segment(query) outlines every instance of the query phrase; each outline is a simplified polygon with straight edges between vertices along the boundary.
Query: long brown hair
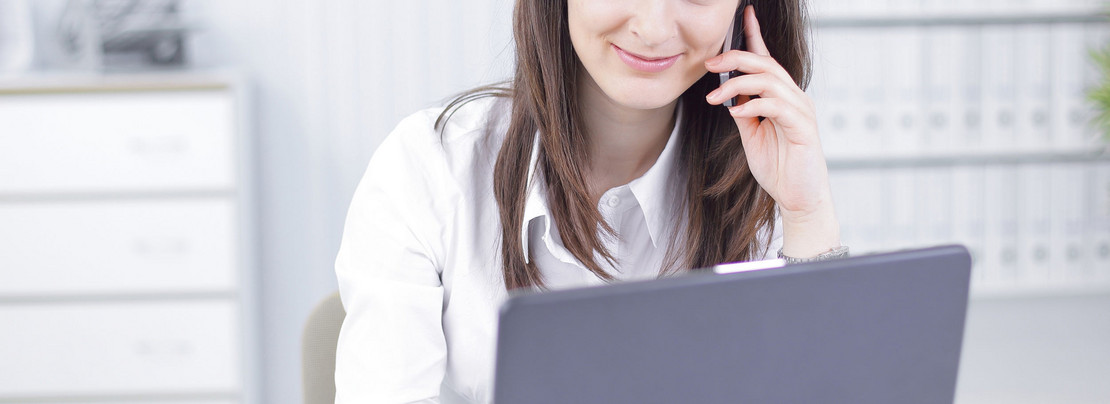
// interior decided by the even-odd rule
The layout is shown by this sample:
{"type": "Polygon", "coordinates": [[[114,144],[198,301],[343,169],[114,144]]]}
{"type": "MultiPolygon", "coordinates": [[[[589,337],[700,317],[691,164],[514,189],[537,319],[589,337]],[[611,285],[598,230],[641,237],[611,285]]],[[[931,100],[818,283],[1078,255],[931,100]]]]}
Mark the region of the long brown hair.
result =
{"type": "MultiPolygon", "coordinates": [[[[506,289],[544,287],[544,280],[534,261],[526,261],[521,236],[527,191],[530,155],[537,132],[540,136],[536,168],[544,178],[549,209],[567,250],[589,270],[606,281],[614,279],[594,258],[594,253],[613,263],[615,258],[601,243],[602,231],[612,232],[591,200],[584,176],[588,141],[582,125],[577,92],[579,63],[569,37],[566,0],[516,0],[513,23],[516,54],[515,74],[511,81],[472,90],[452,100],[436,122],[437,131],[460,106],[474,99],[491,96],[512,98],[510,122],[495,164],[493,186],[500,217],[502,270],[506,289]]],[[[727,262],[751,260],[766,253],[771,232],[759,239],[760,229],[774,225],[775,202],[752,177],[735,123],[725,108],[707,104],[703,97],[719,85],[717,75],[709,72],[680,96],[683,120],[680,124],[681,146],[678,166],[688,179],[684,207],[687,230],[680,244],[672,245],[672,261],[685,268],[701,268],[727,262]]],[[[752,0],[769,53],[786,69],[803,90],[809,82],[810,65],[804,0],[752,0]]],[[[660,272],[672,270],[666,263],[660,272]]]]}

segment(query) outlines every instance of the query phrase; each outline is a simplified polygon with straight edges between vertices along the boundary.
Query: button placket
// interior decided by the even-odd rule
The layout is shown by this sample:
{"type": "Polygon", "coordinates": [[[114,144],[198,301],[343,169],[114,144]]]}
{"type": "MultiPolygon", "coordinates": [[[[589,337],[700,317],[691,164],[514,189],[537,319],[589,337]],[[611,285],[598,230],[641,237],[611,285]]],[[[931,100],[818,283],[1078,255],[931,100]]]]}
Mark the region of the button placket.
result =
{"type": "Polygon", "coordinates": [[[624,274],[624,272],[621,267],[621,234],[623,218],[622,212],[627,208],[621,204],[627,204],[627,199],[630,189],[626,186],[611,189],[604,194],[599,202],[599,209],[602,214],[603,218],[612,228],[617,233],[612,236],[607,236],[602,239],[605,246],[613,255],[617,261],[614,266],[609,267],[616,273],[624,274]],[[622,201],[622,197],[627,198],[622,201]]]}

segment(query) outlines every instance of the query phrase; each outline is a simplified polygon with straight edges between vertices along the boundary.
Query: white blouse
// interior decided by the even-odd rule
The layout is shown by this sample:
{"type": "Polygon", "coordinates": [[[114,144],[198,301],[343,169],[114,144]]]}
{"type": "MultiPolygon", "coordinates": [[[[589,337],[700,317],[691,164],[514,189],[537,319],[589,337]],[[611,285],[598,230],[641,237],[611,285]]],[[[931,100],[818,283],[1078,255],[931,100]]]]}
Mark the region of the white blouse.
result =
{"type": "MultiPolygon", "coordinates": [[[[336,263],[341,298],[347,314],[340,333],[336,361],[336,403],[491,403],[498,307],[506,298],[499,255],[501,231],[492,182],[494,165],[509,120],[509,99],[489,98],[471,102],[454,113],[441,136],[432,127],[442,108],[423,110],[403,120],[376,150],[351,202],[336,263]]],[[[618,238],[604,237],[603,242],[618,260],[615,267],[597,259],[607,271],[619,280],[656,278],[673,236],[684,234],[679,209],[673,208],[683,195],[685,181],[675,174],[680,116],[660,157],[643,176],[604,193],[597,205],[604,219],[616,230],[618,238]]],[[[605,284],[576,260],[564,246],[548,210],[541,174],[535,170],[536,153],[533,149],[522,233],[527,259],[535,261],[551,290],[605,284]]],[[[782,245],[781,226],[776,219],[773,232],[767,258],[772,258],[782,245]]]]}

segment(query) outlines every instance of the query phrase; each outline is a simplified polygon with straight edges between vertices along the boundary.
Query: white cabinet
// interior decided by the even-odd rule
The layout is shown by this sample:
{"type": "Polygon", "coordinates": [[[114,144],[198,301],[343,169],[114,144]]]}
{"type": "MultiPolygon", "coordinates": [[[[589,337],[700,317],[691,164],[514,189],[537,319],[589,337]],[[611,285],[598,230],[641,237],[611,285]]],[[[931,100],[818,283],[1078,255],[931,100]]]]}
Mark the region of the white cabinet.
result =
{"type": "Polygon", "coordinates": [[[0,295],[185,292],[234,292],[238,284],[237,273],[235,206],[230,198],[207,197],[194,199],[121,200],[66,202],[0,202],[0,245],[6,246],[0,252],[0,260],[9,270],[0,270],[0,295]]]}
{"type": "Polygon", "coordinates": [[[235,185],[234,158],[235,125],[234,100],[228,91],[204,90],[180,90],[176,91],[140,91],[32,94],[0,96],[0,120],[6,132],[0,139],[0,159],[5,175],[0,175],[0,192],[70,192],[228,189],[235,185]]]}
{"type": "Polygon", "coordinates": [[[240,387],[239,368],[237,310],[233,302],[218,300],[149,302],[139,304],[131,302],[23,305],[0,307],[0,324],[5,324],[5,331],[0,334],[0,354],[6,365],[0,367],[0,395],[16,397],[94,395],[101,394],[124,395],[196,391],[234,391],[240,387]]]}
{"type": "Polygon", "coordinates": [[[242,403],[255,401],[257,364],[254,337],[256,329],[250,143],[242,124],[245,114],[241,81],[225,75],[149,75],[85,77],[65,76],[0,79],[0,402],[55,402],[242,403]]]}

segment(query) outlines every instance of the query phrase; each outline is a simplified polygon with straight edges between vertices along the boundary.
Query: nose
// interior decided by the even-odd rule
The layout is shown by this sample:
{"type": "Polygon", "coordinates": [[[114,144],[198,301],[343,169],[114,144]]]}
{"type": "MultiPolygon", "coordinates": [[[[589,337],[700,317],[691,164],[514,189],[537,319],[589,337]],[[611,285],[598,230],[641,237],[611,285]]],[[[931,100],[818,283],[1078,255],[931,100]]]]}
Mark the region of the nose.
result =
{"type": "Polygon", "coordinates": [[[629,23],[629,29],[633,35],[639,39],[645,47],[652,48],[660,45],[677,36],[677,29],[673,14],[668,8],[669,0],[647,0],[638,2],[640,6],[635,9],[629,23]]]}

